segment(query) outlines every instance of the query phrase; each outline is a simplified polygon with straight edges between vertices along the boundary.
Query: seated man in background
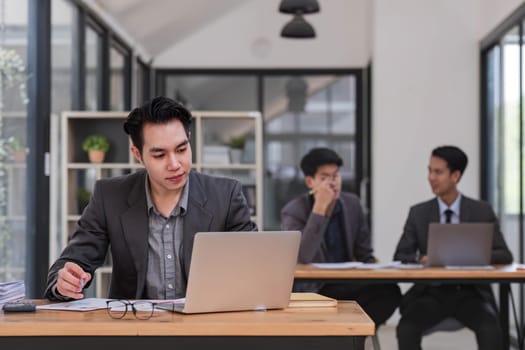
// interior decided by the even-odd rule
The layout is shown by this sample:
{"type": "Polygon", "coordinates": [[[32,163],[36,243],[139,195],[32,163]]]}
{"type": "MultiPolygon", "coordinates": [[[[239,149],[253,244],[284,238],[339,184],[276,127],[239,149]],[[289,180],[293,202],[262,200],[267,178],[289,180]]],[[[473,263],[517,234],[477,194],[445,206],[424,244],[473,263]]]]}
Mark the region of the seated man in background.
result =
{"type": "Polygon", "coordinates": [[[46,297],[53,300],[83,299],[83,289],[89,285],[94,272],[104,261],[110,247],[113,261],[109,298],[120,299],[176,299],[185,295],[194,237],[198,231],[250,231],[258,229],[250,219],[250,211],[238,181],[201,174],[192,170],[192,153],[189,140],[192,115],[184,106],[168,98],[157,97],[130,112],[123,128],[132,140],[131,152],[145,169],[127,175],[97,180],[92,198],[79,220],[74,234],[59,258],[50,268],[47,282],[46,297]]]}
{"type": "MultiPolygon", "coordinates": [[[[491,264],[510,264],[513,258],[501,234],[496,216],[488,203],[466,197],[458,191],[457,185],[468,163],[466,153],[454,146],[443,146],[433,149],[428,167],[428,180],[436,198],[411,207],[405,226],[394,256],[394,260],[425,263],[427,259],[426,248],[429,224],[433,222],[449,223],[470,222],[495,222],[491,264]]],[[[397,327],[397,336],[399,348],[404,350],[421,349],[422,333],[446,318],[453,317],[475,332],[479,349],[501,349],[503,339],[496,304],[489,284],[455,284],[427,285],[415,284],[403,297],[400,308],[401,318],[397,327]]]]}
{"type": "MultiPolygon", "coordinates": [[[[301,167],[305,177],[305,182],[310,191],[287,203],[281,212],[281,225],[284,230],[298,230],[302,232],[302,236],[298,259],[300,263],[360,261],[366,263],[376,262],[373,253],[370,234],[358,197],[350,193],[341,192],[341,179],[339,170],[343,162],[337,153],[327,148],[314,148],[302,158],[301,167]]],[[[377,326],[386,322],[398,306],[401,296],[400,290],[397,284],[374,284],[326,283],[322,284],[302,283],[296,285],[296,290],[315,292],[341,300],[356,300],[377,326]]]]}

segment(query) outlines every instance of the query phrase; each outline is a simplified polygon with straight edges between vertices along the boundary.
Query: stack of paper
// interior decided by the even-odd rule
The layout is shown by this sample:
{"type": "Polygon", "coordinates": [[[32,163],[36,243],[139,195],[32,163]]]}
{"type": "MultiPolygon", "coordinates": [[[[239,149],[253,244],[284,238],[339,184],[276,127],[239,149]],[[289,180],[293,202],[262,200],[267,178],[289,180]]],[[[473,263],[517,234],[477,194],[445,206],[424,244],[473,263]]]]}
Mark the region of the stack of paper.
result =
{"type": "Polygon", "coordinates": [[[24,281],[14,281],[10,282],[0,283],[0,307],[7,302],[22,299],[25,297],[25,286],[24,281]]]}

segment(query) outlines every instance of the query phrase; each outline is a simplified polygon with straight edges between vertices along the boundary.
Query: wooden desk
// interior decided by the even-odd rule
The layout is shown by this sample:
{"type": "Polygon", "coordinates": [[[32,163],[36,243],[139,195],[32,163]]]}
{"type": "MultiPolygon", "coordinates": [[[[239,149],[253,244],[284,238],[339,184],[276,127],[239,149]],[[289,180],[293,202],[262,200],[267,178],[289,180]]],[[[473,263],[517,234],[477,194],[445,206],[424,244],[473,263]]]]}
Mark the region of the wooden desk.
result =
{"type": "Polygon", "coordinates": [[[8,314],[0,313],[0,349],[33,349],[37,348],[52,349],[85,349],[93,350],[97,346],[104,348],[115,346],[141,350],[158,348],[162,346],[181,349],[208,349],[212,346],[220,349],[224,348],[275,349],[294,349],[332,347],[348,349],[354,337],[374,334],[374,325],[371,320],[355,302],[340,302],[336,308],[297,308],[281,310],[183,315],[164,311],[156,312],[152,318],[144,321],[138,320],[130,313],[122,320],[111,319],[104,310],[85,312],[55,311],[39,310],[35,313],[27,314],[8,314]]]}
{"type": "MultiPolygon", "coordinates": [[[[495,268],[490,270],[484,269],[477,270],[469,269],[464,270],[433,267],[429,268],[409,269],[394,269],[394,268],[370,270],[360,269],[321,269],[308,265],[302,265],[300,264],[296,266],[295,277],[296,281],[310,281],[360,283],[406,282],[419,283],[459,283],[463,284],[486,283],[499,283],[499,299],[500,321],[504,333],[509,335],[505,340],[505,348],[508,349],[510,345],[509,318],[509,307],[510,283],[525,283],[525,270],[518,270],[514,264],[508,265],[494,266],[495,268]]],[[[523,330],[523,325],[519,325],[518,320],[515,320],[517,327],[523,330]]],[[[522,340],[518,338],[518,343],[522,340]]]]}

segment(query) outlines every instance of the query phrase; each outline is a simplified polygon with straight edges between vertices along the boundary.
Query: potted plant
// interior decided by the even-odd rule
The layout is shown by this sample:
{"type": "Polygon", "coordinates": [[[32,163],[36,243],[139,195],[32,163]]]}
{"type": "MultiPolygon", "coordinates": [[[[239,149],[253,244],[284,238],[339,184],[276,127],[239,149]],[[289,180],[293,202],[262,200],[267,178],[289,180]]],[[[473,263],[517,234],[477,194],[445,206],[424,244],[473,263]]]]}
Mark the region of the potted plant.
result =
{"type": "Polygon", "coordinates": [[[94,134],[95,135],[90,135],[83,141],[82,146],[84,151],[88,152],[89,159],[91,163],[102,163],[104,160],[105,154],[109,149],[109,144],[108,140],[105,136],[94,134]]]}
{"type": "Polygon", "coordinates": [[[238,136],[232,136],[227,143],[230,149],[229,151],[231,164],[232,163],[241,163],[242,153],[243,152],[246,140],[246,137],[242,135],[238,136]]]}

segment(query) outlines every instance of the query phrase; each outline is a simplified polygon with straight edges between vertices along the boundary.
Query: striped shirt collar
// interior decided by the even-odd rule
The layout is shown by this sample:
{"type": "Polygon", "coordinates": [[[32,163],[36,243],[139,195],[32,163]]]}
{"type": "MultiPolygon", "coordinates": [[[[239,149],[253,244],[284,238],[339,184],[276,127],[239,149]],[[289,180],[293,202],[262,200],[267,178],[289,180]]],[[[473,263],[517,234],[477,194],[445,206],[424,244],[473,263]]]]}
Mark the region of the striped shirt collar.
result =
{"type": "MultiPolygon", "coordinates": [[[[185,215],[187,211],[189,192],[189,177],[188,177],[180,198],[178,203],[173,210],[171,215],[176,215],[180,212],[181,215],[185,215]]],[[[149,184],[149,174],[145,178],[145,188],[148,214],[148,216],[152,209],[156,211],[152,198],[152,196],[149,184]]]]}

